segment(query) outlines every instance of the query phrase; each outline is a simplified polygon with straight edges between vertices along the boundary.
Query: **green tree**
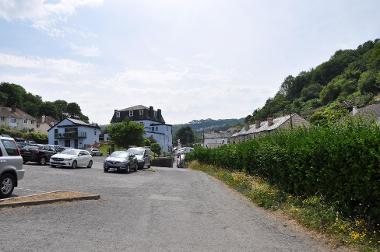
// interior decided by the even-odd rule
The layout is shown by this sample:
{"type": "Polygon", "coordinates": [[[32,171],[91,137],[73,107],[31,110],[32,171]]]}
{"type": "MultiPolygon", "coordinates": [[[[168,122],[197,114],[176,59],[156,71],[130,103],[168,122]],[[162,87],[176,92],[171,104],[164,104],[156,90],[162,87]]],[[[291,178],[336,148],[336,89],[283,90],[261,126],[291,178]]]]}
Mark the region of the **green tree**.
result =
{"type": "Polygon", "coordinates": [[[189,126],[185,126],[185,127],[180,128],[176,134],[175,138],[176,142],[179,138],[181,142],[181,144],[186,145],[191,145],[193,144],[195,139],[193,130],[189,126]]]}
{"type": "Polygon", "coordinates": [[[116,123],[112,124],[107,127],[107,131],[108,131],[113,142],[117,145],[121,147],[128,148],[132,145],[140,146],[143,145],[144,141],[144,136],[143,138],[144,130],[144,126],[138,123],[131,121],[122,121],[124,122],[116,123]]]}
{"type": "Polygon", "coordinates": [[[157,143],[152,143],[151,145],[151,149],[155,156],[157,156],[155,155],[159,156],[161,152],[161,148],[159,144],[157,143]]]}
{"type": "Polygon", "coordinates": [[[7,102],[5,105],[9,107],[14,106],[20,108],[22,107],[23,95],[27,93],[26,92],[24,88],[18,85],[10,83],[1,83],[0,86],[0,92],[5,93],[7,94],[8,100],[7,98],[7,102]]]}
{"type": "Polygon", "coordinates": [[[55,104],[52,102],[43,102],[39,110],[39,114],[42,115],[50,116],[57,119],[58,115],[55,104]]]}
{"type": "Polygon", "coordinates": [[[72,103],[68,103],[67,106],[67,110],[66,112],[70,114],[72,116],[76,115],[78,116],[82,115],[81,109],[79,105],[77,103],[73,102],[72,103]]]}
{"type": "Polygon", "coordinates": [[[345,116],[349,114],[348,110],[340,104],[336,102],[334,102],[329,105],[321,108],[314,112],[309,121],[315,125],[323,126],[330,125],[337,122],[340,119],[345,116]]]}
{"type": "Polygon", "coordinates": [[[368,93],[377,94],[380,90],[380,83],[377,82],[375,73],[370,71],[368,71],[363,73],[362,73],[359,80],[359,90],[360,90],[362,94],[368,93]]]}

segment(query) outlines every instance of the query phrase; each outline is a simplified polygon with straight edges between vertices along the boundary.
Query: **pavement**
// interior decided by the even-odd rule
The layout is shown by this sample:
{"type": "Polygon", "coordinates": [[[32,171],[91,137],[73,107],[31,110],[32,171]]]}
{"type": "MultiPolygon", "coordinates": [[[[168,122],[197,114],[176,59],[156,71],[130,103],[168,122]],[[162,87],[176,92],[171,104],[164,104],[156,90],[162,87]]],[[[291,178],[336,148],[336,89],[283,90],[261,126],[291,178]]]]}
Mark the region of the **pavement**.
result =
{"type": "Polygon", "coordinates": [[[74,169],[55,168],[29,164],[25,165],[26,173],[24,179],[20,181],[19,188],[15,189],[14,195],[27,195],[40,192],[60,190],[72,190],[100,194],[102,199],[94,201],[67,202],[40,206],[0,209],[0,251],[179,251],[329,251],[322,242],[316,240],[273,217],[265,211],[255,206],[221,183],[203,173],[187,169],[167,168],[157,168],[142,170],[128,174],[103,173],[101,157],[96,157],[93,169],[74,169]]]}

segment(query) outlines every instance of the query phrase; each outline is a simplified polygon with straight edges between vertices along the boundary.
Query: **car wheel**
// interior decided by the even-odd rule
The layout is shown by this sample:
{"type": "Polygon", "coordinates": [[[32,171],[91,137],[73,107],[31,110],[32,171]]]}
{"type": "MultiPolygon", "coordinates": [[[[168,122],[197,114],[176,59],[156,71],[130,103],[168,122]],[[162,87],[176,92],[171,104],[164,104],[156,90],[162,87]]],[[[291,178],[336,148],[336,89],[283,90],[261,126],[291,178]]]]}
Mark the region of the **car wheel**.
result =
{"type": "Polygon", "coordinates": [[[88,165],[87,168],[91,168],[93,164],[93,162],[94,161],[90,160],[88,165]]]}
{"type": "Polygon", "coordinates": [[[40,161],[39,159],[39,164],[42,165],[46,165],[46,158],[45,157],[41,157],[40,161]]]}
{"type": "Polygon", "coordinates": [[[126,172],[129,173],[130,173],[130,164],[128,164],[126,168],[126,172]]]}
{"type": "Polygon", "coordinates": [[[74,169],[77,168],[77,161],[74,160],[72,164],[72,168],[74,169]]]}
{"type": "Polygon", "coordinates": [[[152,166],[148,165],[147,168],[150,168],[152,166]]]}
{"type": "Polygon", "coordinates": [[[8,173],[4,173],[0,178],[0,198],[3,198],[8,197],[12,194],[14,187],[15,183],[15,179],[13,175],[8,173]]]}
{"type": "Polygon", "coordinates": [[[108,173],[109,169],[108,168],[104,168],[104,173],[108,173]]]}
{"type": "Polygon", "coordinates": [[[133,171],[137,172],[139,168],[139,166],[137,162],[135,164],[135,170],[133,171]]]}
{"type": "Polygon", "coordinates": [[[55,168],[57,166],[53,165],[50,165],[50,167],[55,168]]]}

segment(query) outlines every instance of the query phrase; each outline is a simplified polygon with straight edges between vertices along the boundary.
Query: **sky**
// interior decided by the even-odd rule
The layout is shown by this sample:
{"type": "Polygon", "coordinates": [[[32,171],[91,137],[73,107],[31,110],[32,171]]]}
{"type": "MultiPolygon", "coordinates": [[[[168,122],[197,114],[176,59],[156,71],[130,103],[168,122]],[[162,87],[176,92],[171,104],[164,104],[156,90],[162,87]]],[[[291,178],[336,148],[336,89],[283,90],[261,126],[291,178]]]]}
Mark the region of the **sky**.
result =
{"type": "Polygon", "coordinates": [[[172,124],[185,123],[195,119],[211,118],[215,119],[244,117],[263,105],[267,99],[275,94],[287,75],[295,75],[304,70],[308,70],[329,59],[336,50],[354,48],[366,41],[380,38],[380,0],[316,0],[312,1],[298,0],[181,0],[0,0],[0,82],[10,82],[22,85],[29,92],[40,95],[46,102],[61,99],[79,104],[84,114],[89,116],[91,122],[103,124],[109,123],[115,109],[120,109],[139,104],[161,109],[166,122],[172,124]]]}

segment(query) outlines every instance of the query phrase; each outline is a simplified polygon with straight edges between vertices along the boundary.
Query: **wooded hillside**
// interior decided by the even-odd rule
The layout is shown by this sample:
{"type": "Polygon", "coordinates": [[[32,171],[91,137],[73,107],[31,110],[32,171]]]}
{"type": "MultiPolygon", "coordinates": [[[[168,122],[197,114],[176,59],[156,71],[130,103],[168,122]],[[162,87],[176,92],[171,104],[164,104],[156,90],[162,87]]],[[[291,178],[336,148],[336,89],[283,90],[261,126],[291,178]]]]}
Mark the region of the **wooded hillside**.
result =
{"type": "Polygon", "coordinates": [[[73,102],[69,103],[64,100],[57,100],[53,102],[47,101],[42,100],[41,96],[35,95],[28,92],[21,86],[16,84],[8,83],[4,82],[0,84],[0,106],[5,106],[10,107],[14,106],[21,109],[31,115],[35,117],[39,117],[43,115],[51,116],[59,120],[67,116],[78,116],[82,120],[86,122],[89,120],[87,116],[83,115],[80,107],[77,103],[73,102]]]}
{"type": "Polygon", "coordinates": [[[304,71],[296,76],[287,76],[281,85],[280,89],[274,97],[268,99],[263,107],[254,111],[252,115],[247,116],[246,121],[252,122],[256,120],[261,120],[265,119],[269,116],[278,116],[290,113],[298,113],[316,124],[325,124],[335,120],[348,113],[353,106],[361,107],[374,102],[379,98],[377,96],[380,91],[380,39],[373,40],[360,45],[357,49],[347,50],[339,50],[327,61],[314,68],[309,71],[304,71]]]}

